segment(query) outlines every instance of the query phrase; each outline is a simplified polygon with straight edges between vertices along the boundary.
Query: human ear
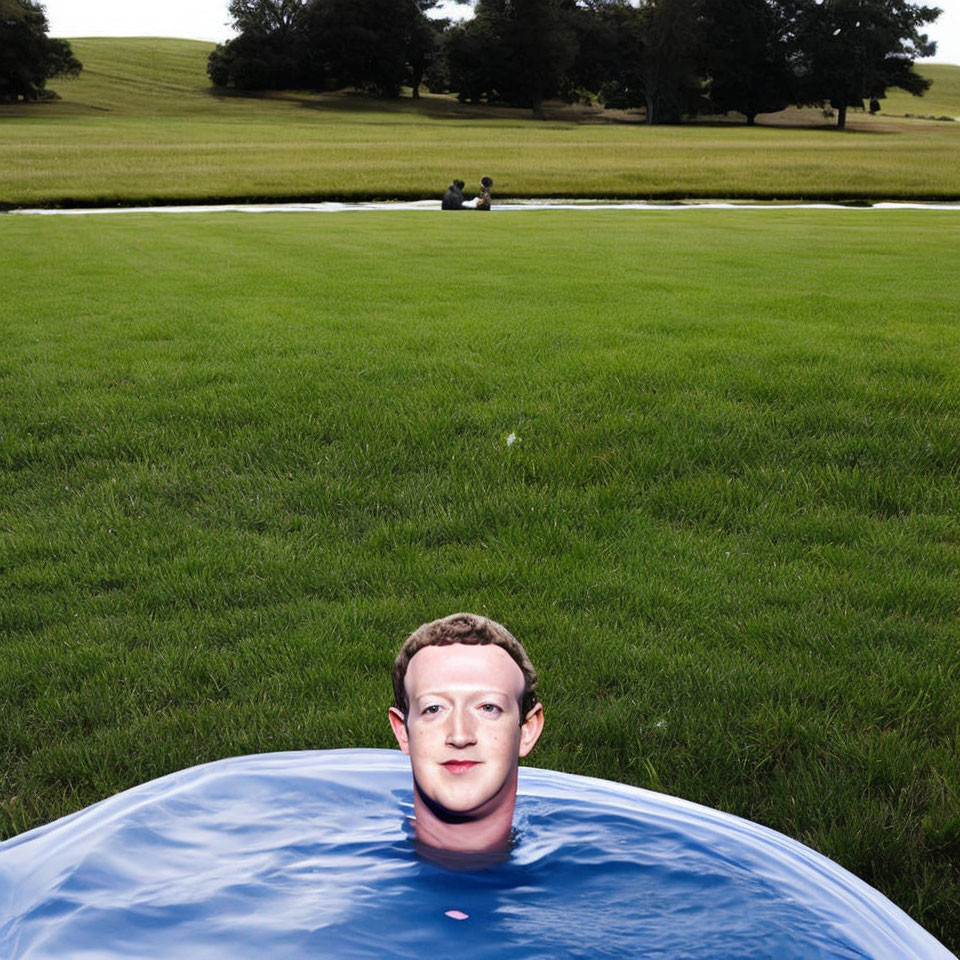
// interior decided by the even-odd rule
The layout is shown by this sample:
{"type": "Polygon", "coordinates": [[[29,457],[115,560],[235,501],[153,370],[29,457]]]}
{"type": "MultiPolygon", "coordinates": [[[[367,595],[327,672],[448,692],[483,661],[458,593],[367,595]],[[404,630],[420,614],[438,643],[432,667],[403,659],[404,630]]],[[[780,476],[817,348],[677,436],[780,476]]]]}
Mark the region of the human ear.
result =
{"type": "Polygon", "coordinates": [[[527,714],[520,728],[521,734],[519,749],[519,757],[524,757],[530,753],[542,732],[544,720],[542,704],[537,703],[527,714]]]}
{"type": "Polygon", "coordinates": [[[408,755],[409,751],[409,739],[404,716],[402,712],[396,707],[391,707],[388,714],[392,729],[402,752],[408,755]]]}

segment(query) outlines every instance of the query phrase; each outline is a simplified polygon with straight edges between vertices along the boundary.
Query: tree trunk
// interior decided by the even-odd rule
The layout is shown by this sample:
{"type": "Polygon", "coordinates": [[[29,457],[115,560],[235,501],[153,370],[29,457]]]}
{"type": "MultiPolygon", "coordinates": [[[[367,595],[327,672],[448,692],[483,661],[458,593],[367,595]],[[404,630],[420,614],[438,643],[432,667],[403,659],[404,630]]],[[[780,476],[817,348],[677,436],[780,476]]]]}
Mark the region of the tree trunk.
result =
{"type": "Polygon", "coordinates": [[[748,126],[755,126],[756,113],[748,113],[746,116],[746,121],[748,126]]]}
{"type": "Polygon", "coordinates": [[[838,112],[837,129],[845,129],[847,108],[845,105],[838,108],[838,112]]]}
{"type": "Polygon", "coordinates": [[[539,120],[544,120],[545,117],[543,109],[542,96],[539,94],[535,94],[532,100],[532,110],[534,119],[539,120]]]}

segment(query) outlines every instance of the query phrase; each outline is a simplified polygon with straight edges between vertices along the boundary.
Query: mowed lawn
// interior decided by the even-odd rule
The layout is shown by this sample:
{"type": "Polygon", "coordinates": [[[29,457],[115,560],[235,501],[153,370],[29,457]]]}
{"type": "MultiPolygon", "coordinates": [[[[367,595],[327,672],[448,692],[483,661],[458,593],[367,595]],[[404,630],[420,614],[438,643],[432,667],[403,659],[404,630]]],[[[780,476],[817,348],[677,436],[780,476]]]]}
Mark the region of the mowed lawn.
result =
{"type": "MultiPolygon", "coordinates": [[[[839,131],[815,109],[763,116],[755,129],[732,121],[649,128],[635,122],[608,122],[586,110],[552,105],[548,122],[533,121],[528,110],[462,105],[449,95],[384,102],[345,94],[288,93],[266,97],[226,96],[211,89],[204,70],[211,43],[153,38],[81,38],[71,42],[86,68],[78,79],[50,82],[63,99],[52,103],[0,106],[0,207],[41,205],[138,204],[180,200],[310,198],[370,199],[438,197],[455,176],[475,185],[483,175],[493,176],[498,197],[690,197],[846,199],[960,198],[960,124],[851,114],[848,131],[839,131]]],[[[928,98],[908,98],[907,110],[960,115],[960,67],[942,66],[928,98]]],[[[903,111],[902,97],[889,109],[903,111]]]]}
{"type": "Polygon", "coordinates": [[[248,752],[388,745],[389,664],[406,633],[426,619],[467,608],[501,619],[526,643],[541,672],[547,724],[534,764],[648,786],[760,821],[812,845],[874,884],[955,950],[960,944],[960,673],[958,611],[960,403],[959,227],[955,211],[539,211],[448,217],[435,213],[120,215],[0,218],[0,288],[4,289],[0,390],[0,836],[6,837],[141,782],[196,763],[248,752]]]}

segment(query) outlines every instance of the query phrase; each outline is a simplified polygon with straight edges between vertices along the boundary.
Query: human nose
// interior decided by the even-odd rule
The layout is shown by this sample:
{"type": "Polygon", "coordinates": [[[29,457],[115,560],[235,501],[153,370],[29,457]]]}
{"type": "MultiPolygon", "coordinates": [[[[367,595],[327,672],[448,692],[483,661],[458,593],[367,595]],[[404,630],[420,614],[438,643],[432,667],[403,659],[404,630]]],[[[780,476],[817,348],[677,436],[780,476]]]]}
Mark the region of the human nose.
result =
{"type": "Polygon", "coordinates": [[[468,711],[461,709],[453,709],[449,716],[446,738],[446,743],[457,748],[469,746],[476,742],[475,727],[473,720],[468,711]]]}

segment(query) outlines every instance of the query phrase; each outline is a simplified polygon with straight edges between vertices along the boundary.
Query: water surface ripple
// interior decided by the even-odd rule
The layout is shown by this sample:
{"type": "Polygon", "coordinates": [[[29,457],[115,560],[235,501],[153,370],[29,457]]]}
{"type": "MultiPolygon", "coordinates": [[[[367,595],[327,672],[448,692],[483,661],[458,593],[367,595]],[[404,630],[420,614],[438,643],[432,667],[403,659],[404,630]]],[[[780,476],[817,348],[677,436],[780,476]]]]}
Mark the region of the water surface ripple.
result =
{"type": "Polygon", "coordinates": [[[331,958],[646,958],[650,960],[948,960],[952,955],[882,895],[818,853],[767,828],[688,802],[624,785],[544,770],[522,769],[516,819],[517,839],[509,858],[497,864],[436,864],[417,854],[407,820],[413,809],[409,763],[397,750],[350,750],[282,753],[241,757],[191,768],[140,786],[0,845],[0,956],[12,960],[152,960],[157,957],[208,960],[331,958]]]}

